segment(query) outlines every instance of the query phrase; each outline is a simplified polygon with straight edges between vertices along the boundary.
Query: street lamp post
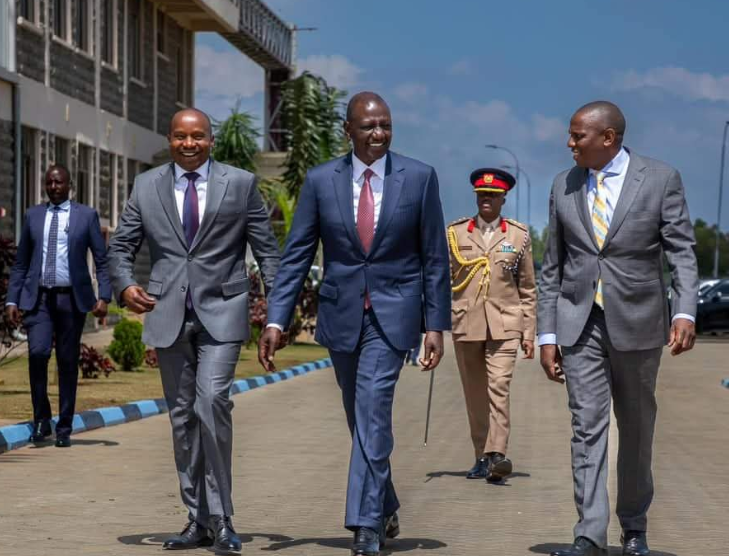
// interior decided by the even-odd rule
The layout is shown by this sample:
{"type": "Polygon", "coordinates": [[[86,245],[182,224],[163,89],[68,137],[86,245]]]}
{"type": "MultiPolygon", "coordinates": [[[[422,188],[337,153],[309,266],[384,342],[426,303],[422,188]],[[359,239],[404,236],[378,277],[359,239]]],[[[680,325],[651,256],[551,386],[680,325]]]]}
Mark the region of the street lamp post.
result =
{"type": "MultiPolygon", "coordinates": [[[[514,160],[516,171],[516,179],[518,183],[520,176],[520,167],[518,159],[514,153],[509,149],[505,147],[499,145],[493,144],[488,144],[484,146],[490,149],[494,149],[503,150],[510,154],[514,160]]],[[[519,220],[519,200],[520,196],[519,193],[519,189],[517,189],[516,212],[516,220],[519,220]]]]}
{"type": "MultiPolygon", "coordinates": [[[[527,185],[527,220],[526,222],[528,227],[531,228],[531,183],[530,178],[527,172],[521,167],[520,171],[526,179],[527,185]]],[[[504,168],[507,169],[514,169],[514,166],[509,165],[505,165],[504,168]]],[[[518,189],[517,194],[518,196],[518,189]]]]}
{"type": "Polygon", "coordinates": [[[722,197],[723,191],[723,183],[725,163],[727,132],[729,128],[729,121],[726,121],[724,127],[722,143],[719,186],[717,223],[714,258],[714,269],[713,274],[715,279],[719,279],[719,258],[720,248],[721,226],[722,197]]]}

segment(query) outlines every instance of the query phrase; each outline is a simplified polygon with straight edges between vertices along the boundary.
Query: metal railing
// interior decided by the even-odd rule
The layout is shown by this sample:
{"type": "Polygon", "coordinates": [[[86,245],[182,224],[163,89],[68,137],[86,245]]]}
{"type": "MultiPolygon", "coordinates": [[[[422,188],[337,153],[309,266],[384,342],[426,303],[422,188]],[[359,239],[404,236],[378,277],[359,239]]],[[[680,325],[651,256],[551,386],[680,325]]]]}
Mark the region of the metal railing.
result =
{"type": "Polygon", "coordinates": [[[293,52],[292,29],[260,0],[232,0],[240,3],[240,26],[241,42],[246,44],[240,45],[249,56],[267,69],[290,68],[293,62],[293,52]]]}

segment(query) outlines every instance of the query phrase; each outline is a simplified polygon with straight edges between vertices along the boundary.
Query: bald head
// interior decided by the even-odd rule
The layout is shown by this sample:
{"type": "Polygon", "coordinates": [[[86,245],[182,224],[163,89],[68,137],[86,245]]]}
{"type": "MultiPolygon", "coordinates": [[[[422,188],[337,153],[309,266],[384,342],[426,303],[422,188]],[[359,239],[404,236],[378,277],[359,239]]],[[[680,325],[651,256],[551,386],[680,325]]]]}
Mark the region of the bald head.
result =
{"type": "Polygon", "coordinates": [[[208,134],[212,136],[212,124],[208,115],[204,112],[195,108],[186,108],[180,110],[175,113],[170,121],[170,126],[169,133],[171,134],[176,124],[178,124],[180,120],[187,119],[191,119],[198,120],[206,126],[208,134]]]}
{"type": "Polygon", "coordinates": [[[346,117],[347,121],[351,121],[356,109],[360,106],[364,106],[376,104],[385,107],[389,113],[389,107],[382,97],[376,93],[368,91],[364,91],[353,95],[348,104],[347,108],[346,117]]]}
{"type": "Polygon", "coordinates": [[[589,102],[576,111],[575,116],[579,114],[585,116],[604,129],[614,129],[617,141],[621,145],[626,129],[626,121],[624,115],[618,106],[608,101],[600,101],[589,102]]]}

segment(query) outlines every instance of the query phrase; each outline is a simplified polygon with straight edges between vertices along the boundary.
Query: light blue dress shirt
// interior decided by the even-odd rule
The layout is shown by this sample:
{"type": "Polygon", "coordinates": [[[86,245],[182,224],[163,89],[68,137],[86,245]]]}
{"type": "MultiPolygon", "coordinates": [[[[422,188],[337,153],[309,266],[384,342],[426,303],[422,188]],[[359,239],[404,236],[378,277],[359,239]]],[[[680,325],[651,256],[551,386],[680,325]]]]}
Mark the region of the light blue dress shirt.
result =
{"type": "MultiPolygon", "coordinates": [[[[622,191],[630,160],[630,155],[626,149],[622,148],[618,154],[600,171],[606,175],[603,181],[603,185],[606,190],[606,196],[607,214],[608,222],[611,222],[619,198],[622,191]]],[[[597,192],[597,171],[591,169],[588,176],[587,193],[588,208],[591,215],[593,208],[595,199],[597,192]]],[[[539,334],[538,341],[538,345],[558,344],[556,334],[551,333],[539,334]]],[[[677,313],[672,320],[679,318],[683,318],[695,322],[695,316],[682,313],[677,313]]]]}
{"type": "MultiPolygon", "coordinates": [[[[59,205],[58,218],[58,233],[56,253],[56,287],[66,287],[71,286],[71,281],[68,260],[68,243],[70,219],[70,210],[71,204],[70,200],[67,200],[59,205]]],[[[46,265],[48,249],[48,242],[55,205],[49,202],[45,218],[43,237],[43,253],[40,284],[45,287],[44,276],[46,265]]]]}

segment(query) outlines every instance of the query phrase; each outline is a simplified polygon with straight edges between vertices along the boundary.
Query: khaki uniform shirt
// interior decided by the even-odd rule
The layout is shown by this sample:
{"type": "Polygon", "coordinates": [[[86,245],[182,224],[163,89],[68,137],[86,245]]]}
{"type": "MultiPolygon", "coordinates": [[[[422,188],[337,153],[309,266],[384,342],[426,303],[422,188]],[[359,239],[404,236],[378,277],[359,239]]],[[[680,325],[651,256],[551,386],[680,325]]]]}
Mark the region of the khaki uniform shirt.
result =
{"type": "Polygon", "coordinates": [[[450,252],[452,286],[457,289],[464,281],[473,267],[460,263],[458,259],[469,260],[487,257],[489,266],[481,266],[463,290],[453,292],[452,311],[452,332],[454,341],[477,341],[515,339],[534,340],[536,323],[536,288],[530,235],[527,226],[505,218],[506,232],[498,222],[493,231],[489,233],[486,223],[478,217],[461,219],[449,225],[448,229],[450,252]]]}

